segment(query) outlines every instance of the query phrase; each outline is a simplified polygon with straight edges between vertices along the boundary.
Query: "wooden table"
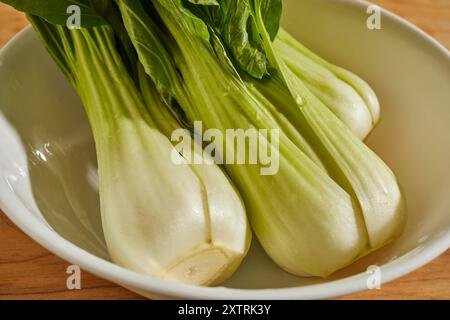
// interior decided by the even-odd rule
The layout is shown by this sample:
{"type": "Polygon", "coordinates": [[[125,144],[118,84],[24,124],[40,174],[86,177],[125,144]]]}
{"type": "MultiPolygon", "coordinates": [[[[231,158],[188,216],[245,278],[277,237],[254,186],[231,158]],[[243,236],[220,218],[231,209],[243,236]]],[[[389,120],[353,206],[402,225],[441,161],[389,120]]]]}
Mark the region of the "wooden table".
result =
{"type": "MultiPolygon", "coordinates": [[[[82,290],[69,291],[66,286],[66,269],[69,264],[46,250],[32,240],[15,226],[4,214],[0,212],[0,299],[16,299],[20,298],[31,299],[141,299],[137,295],[125,289],[91,275],[86,272],[82,272],[82,290]]],[[[450,250],[428,265],[415,272],[382,287],[382,290],[369,291],[352,295],[341,299],[450,299],[450,250]]],[[[373,0],[373,2],[387,8],[411,21],[439,40],[450,49],[450,0],[373,0]]],[[[0,4],[0,48],[26,24],[23,16],[4,4],[0,4]]]]}

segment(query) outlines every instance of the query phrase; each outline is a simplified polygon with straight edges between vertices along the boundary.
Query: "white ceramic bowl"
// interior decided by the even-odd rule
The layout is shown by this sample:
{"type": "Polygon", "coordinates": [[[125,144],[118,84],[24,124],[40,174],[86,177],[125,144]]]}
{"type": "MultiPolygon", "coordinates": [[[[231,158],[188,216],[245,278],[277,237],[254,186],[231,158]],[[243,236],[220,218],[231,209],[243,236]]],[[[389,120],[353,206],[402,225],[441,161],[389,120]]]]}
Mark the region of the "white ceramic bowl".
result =
{"type": "Polygon", "coordinates": [[[376,264],[381,267],[382,282],[390,281],[418,268],[447,250],[450,244],[450,56],[447,50],[417,28],[384,10],[382,17],[382,30],[368,30],[366,26],[366,2],[337,0],[291,0],[286,2],[284,26],[312,49],[326,58],[359,74],[371,84],[379,96],[383,110],[383,120],[368,142],[395,172],[404,187],[408,201],[410,218],[404,235],[393,244],[363,259],[328,279],[298,278],[283,272],[272,263],[255,242],[250,253],[237,273],[221,287],[206,288],[170,283],[135,273],[110,263],[105,248],[101,228],[96,180],[96,161],[91,133],[79,100],[29,27],[0,51],[0,207],[21,229],[47,249],[86,270],[149,297],[203,298],[208,299],[310,299],[334,297],[366,289],[367,278],[366,267],[376,264]]]}

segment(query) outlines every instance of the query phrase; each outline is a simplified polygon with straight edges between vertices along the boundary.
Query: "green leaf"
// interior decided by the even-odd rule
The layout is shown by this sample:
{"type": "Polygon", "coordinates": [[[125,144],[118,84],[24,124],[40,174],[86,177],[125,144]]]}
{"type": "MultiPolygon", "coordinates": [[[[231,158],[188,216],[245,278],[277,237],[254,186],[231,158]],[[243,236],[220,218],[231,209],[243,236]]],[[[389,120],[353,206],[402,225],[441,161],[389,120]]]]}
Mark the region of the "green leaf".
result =
{"type": "Polygon", "coordinates": [[[173,86],[175,86],[178,76],[172,60],[158,35],[160,31],[158,26],[154,22],[147,13],[140,0],[117,0],[124,24],[132,43],[138,54],[139,59],[144,68],[145,72],[151,77],[161,95],[169,102],[173,95],[173,86]]]}
{"type": "Polygon", "coordinates": [[[247,1],[243,0],[237,0],[232,2],[227,14],[225,18],[225,22],[221,30],[222,36],[229,49],[232,53],[240,68],[246,71],[253,77],[260,79],[266,75],[268,66],[266,57],[263,51],[261,41],[251,9],[247,1]]]}
{"type": "Polygon", "coordinates": [[[228,51],[230,51],[233,58],[239,67],[253,77],[260,79],[264,77],[268,72],[267,60],[262,49],[261,39],[257,30],[250,3],[246,0],[218,0],[219,7],[215,6],[206,6],[191,5],[197,1],[189,1],[186,7],[194,14],[205,22],[217,35],[223,42],[228,51]]]}
{"type": "Polygon", "coordinates": [[[266,29],[269,34],[272,41],[274,41],[278,33],[280,27],[282,11],[283,6],[282,5],[282,0],[265,0],[261,2],[261,12],[266,29]]]}
{"type": "MultiPolygon", "coordinates": [[[[219,0],[205,1],[189,0],[188,8],[212,28],[224,42],[226,47],[231,53],[234,60],[240,68],[254,78],[261,79],[265,76],[270,74],[270,67],[263,46],[260,32],[256,24],[253,8],[254,0],[219,0]],[[202,6],[201,4],[206,3],[213,4],[217,2],[220,6],[202,6]]],[[[265,0],[260,3],[261,11],[266,29],[273,41],[279,31],[282,9],[282,0],[265,0]]]]}
{"type": "Polygon", "coordinates": [[[197,36],[206,41],[210,41],[210,36],[209,32],[208,27],[204,21],[193,13],[188,7],[189,4],[196,6],[193,2],[185,2],[181,0],[168,1],[162,0],[154,0],[154,6],[159,5],[165,8],[166,11],[176,13],[178,19],[183,22],[183,27],[187,29],[193,35],[197,36]]]}
{"type": "Polygon", "coordinates": [[[186,0],[193,4],[197,5],[214,6],[219,6],[219,2],[218,4],[217,0],[186,0]]]}
{"type": "Polygon", "coordinates": [[[38,0],[0,0],[0,1],[13,7],[18,10],[41,18],[52,24],[65,26],[69,17],[71,16],[71,13],[67,13],[68,8],[73,5],[79,6],[81,13],[80,26],[84,28],[98,26],[107,24],[107,21],[89,5],[82,1],[76,0],[44,0],[46,1],[38,0]]]}

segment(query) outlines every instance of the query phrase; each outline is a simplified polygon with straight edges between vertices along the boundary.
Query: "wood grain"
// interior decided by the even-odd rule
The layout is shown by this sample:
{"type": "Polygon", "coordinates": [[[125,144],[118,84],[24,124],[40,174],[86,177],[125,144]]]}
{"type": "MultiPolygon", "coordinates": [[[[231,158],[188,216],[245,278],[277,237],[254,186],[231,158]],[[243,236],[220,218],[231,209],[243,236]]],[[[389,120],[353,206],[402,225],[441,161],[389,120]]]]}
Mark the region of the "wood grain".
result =
{"type": "MultiPolygon", "coordinates": [[[[98,278],[86,272],[82,271],[82,290],[68,290],[66,286],[67,275],[66,270],[69,263],[57,257],[43,248],[18,229],[4,214],[0,211],[0,299],[130,299],[141,299],[141,297],[125,289],[98,278]]],[[[379,290],[374,290],[355,294],[341,299],[450,299],[450,250],[443,255],[419,270],[393,282],[385,285],[379,290]]],[[[411,21],[436,38],[448,48],[450,48],[450,0],[373,0],[372,2],[380,5],[411,21]]],[[[23,15],[0,2],[0,48],[4,45],[10,38],[26,25],[23,15]]]]}

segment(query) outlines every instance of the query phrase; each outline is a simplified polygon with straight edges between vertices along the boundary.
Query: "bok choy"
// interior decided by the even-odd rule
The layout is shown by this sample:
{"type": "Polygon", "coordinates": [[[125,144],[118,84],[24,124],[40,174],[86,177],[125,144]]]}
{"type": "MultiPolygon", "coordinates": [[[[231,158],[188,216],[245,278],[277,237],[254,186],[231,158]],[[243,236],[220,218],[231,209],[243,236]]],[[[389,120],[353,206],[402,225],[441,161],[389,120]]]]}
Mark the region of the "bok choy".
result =
{"type": "MultiPolygon", "coordinates": [[[[155,112],[164,114],[165,106],[159,95],[151,95],[156,89],[151,81],[146,83],[145,101],[137,86],[139,67],[127,68],[124,60],[133,61],[125,49],[120,56],[118,47],[126,48],[126,43],[121,43],[113,29],[120,30],[121,25],[111,26],[109,22],[115,13],[110,1],[89,6],[94,14],[104,17],[108,23],[73,30],[47,22],[45,14],[40,14],[42,18],[29,12],[29,19],[50,53],[57,62],[81,98],[90,122],[96,144],[99,172],[102,224],[105,238],[111,259],[118,264],[132,270],[170,280],[200,285],[207,285],[222,282],[236,270],[248,250],[251,237],[242,201],[229,180],[217,166],[193,167],[173,151],[173,146],[156,122],[155,112]],[[178,166],[170,159],[176,155],[177,159],[178,166]]],[[[167,120],[173,124],[177,121],[168,115],[167,120]]]]}

